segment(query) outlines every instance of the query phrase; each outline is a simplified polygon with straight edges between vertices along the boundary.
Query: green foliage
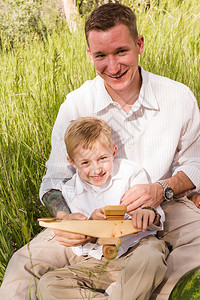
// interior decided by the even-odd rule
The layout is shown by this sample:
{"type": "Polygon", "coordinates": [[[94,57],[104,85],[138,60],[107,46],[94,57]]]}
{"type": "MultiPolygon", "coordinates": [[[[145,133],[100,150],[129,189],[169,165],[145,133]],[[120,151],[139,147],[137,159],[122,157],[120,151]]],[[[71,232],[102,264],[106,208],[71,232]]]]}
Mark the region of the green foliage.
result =
{"type": "MultiPolygon", "coordinates": [[[[40,37],[32,26],[32,30],[18,26],[16,31],[12,23],[7,23],[6,31],[1,31],[0,98],[1,109],[0,114],[0,246],[0,280],[2,280],[6,265],[13,252],[29,241],[33,236],[41,230],[38,225],[37,218],[48,216],[47,212],[40,202],[38,194],[42,178],[45,173],[45,163],[49,156],[51,147],[50,142],[51,132],[61,103],[65,100],[66,94],[80,86],[85,80],[95,78],[95,71],[86,55],[86,46],[83,28],[80,24],[80,30],[72,34],[62,20],[55,16],[46,23],[39,13],[34,13],[36,6],[40,7],[40,2],[30,1],[12,1],[8,2],[16,2],[22,10],[22,15],[26,23],[32,14],[37,15],[38,24],[35,28],[41,28],[40,21],[44,22],[46,27],[45,39],[40,37]],[[26,19],[23,6],[22,2],[28,4],[26,19]],[[12,36],[12,30],[17,32],[12,36]],[[23,38],[19,39],[20,33],[23,38]]],[[[200,103],[199,87],[200,77],[200,53],[199,49],[200,41],[199,11],[200,5],[197,0],[180,1],[151,1],[149,7],[143,3],[139,4],[135,1],[130,1],[137,14],[139,31],[145,36],[145,50],[139,63],[147,70],[163,75],[182,82],[189,86],[194,93],[200,103]]]]}
{"type": "Polygon", "coordinates": [[[36,36],[41,38],[43,40],[47,38],[47,28],[50,34],[52,29],[59,24],[64,21],[64,16],[62,8],[62,4],[61,0],[54,0],[50,1],[46,0],[0,0],[0,43],[1,49],[5,49],[5,45],[6,44],[2,45],[2,40],[1,36],[6,36],[6,43],[10,48],[17,39],[26,43],[36,36]]]}
{"type": "Polygon", "coordinates": [[[1,12],[0,17],[0,28],[2,32],[6,35],[8,40],[12,43],[16,37],[22,40],[29,37],[30,33],[34,32],[42,36],[42,31],[44,31],[45,27],[42,21],[41,6],[40,1],[26,0],[8,0],[5,2],[1,2],[0,7],[1,12]]]}

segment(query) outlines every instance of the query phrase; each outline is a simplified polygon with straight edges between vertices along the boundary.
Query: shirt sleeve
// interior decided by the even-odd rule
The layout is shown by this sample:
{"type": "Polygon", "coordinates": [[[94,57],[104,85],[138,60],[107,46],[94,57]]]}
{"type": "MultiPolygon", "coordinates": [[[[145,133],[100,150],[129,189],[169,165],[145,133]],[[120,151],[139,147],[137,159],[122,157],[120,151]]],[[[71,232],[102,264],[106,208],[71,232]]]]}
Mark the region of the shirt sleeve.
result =
{"type": "Polygon", "coordinates": [[[150,178],[148,178],[146,171],[140,166],[137,164],[135,164],[134,169],[134,173],[130,178],[130,182],[129,184],[130,188],[137,184],[146,184],[151,183],[150,178]]]}
{"type": "Polygon", "coordinates": [[[153,231],[159,231],[164,229],[165,215],[163,209],[159,206],[156,208],[158,213],[160,216],[160,224],[161,225],[157,226],[154,224],[153,224],[147,228],[150,230],[153,231]]]}
{"type": "Polygon", "coordinates": [[[182,130],[178,147],[178,150],[175,157],[176,166],[173,170],[173,175],[177,174],[179,171],[183,171],[188,177],[192,181],[196,188],[195,190],[199,190],[200,186],[200,115],[199,110],[196,99],[190,90],[188,92],[188,99],[191,101],[188,101],[188,106],[184,108],[184,114],[183,118],[185,119],[184,126],[182,130]]]}
{"type": "Polygon", "coordinates": [[[52,148],[51,153],[49,159],[46,163],[47,170],[45,175],[42,180],[39,194],[41,199],[46,192],[51,189],[56,189],[60,190],[61,181],[66,181],[67,179],[72,177],[75,172],[74,168],[69,164],[66,157],[67,153],[64,141],[64,135],[67,127],[74,116],[72,108],[72,104],[71,106],[68,99],[61,105],[55,124],[53,128],[51,139],[52,148]]]}

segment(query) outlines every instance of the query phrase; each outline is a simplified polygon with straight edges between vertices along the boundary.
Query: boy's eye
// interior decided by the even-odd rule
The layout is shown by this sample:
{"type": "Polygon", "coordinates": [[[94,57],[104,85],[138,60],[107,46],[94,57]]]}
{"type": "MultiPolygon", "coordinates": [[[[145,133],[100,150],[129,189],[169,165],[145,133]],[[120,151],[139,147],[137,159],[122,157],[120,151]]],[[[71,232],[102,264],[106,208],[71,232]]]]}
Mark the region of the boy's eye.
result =
{"type": "Polygon", "coordinates": [[[100,158],[100,160],[104,160],[107,159],[107,156],[104,156],[100,158]]]}

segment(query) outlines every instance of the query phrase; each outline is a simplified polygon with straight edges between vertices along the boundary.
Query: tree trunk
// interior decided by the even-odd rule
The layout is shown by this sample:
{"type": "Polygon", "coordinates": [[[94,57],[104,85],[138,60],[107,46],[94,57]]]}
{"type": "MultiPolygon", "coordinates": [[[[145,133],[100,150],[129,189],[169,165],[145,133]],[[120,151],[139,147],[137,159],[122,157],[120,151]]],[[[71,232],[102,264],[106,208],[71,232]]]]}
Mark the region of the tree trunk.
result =
{"type": "Polygon", "coordinates": [[[71,32],[76,30],[77,29],[77,25],[76,21],[78,16],[78,11],[74,1],[72,0],[61,0],[63,1],[64,11],[67,23],[71,32]]]}

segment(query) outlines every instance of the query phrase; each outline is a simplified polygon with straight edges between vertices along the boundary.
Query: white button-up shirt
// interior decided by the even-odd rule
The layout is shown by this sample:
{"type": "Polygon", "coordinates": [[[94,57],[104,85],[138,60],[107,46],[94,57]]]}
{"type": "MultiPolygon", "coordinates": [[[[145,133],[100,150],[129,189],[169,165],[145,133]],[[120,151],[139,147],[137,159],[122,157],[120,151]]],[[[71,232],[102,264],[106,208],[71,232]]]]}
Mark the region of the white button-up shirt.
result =
{"type": "MultiPolygon", "coordinates": [[[[80,212],[89,218],[95,209],[104,207],[107,205],[120,205],[120,200],[126,191],[136,184],[148,183],[148,180],[145,171],[137,164],[131,161],[123,159],[115,159],[114,162],[111,177],[103,187],[96,187],[89,184],[80,178],[77,172],[70,180],[60,185],[57,188],[61,189],[64,197],[72,213],[80,212]]],[[[128,249],[128,248],[133,246],[139,242],[141,238],[150,235],[155,235],[157,231],[163,229],[163,224],[165,219],[163,210],[159,206],[157,209],[161,217],[159,228],[153,224],[148,228],[146,232],[139,232],[137,237],[133,234],[121,238],[121,245],[118,252],[118,257],[125,253],[128,249]]],[[[100,259],[102,255],[102,246],[98,244],[87,243],[85,246],[72,247],[75,254],[80,256],[83,255],[89,255],[94,257],[100,259]]],[[[125,218],[131,218],[127,214],[125,218]]]]}
{"type": "Polygon", "coordinates": [[[73,169],[66,160],[66,150],[64,142],[64,135],[67,127],[72,120],[82,116],[93,116],[104,119],[111,127],[114,141],[118,148],[116,157],[129,159],[138,163],[145,169],[149,180],[153,182],[170,177],[177,172],[182,171],[187,175],[198,190],[200,187],[200,119],[199,110],[196,99],[188,87],[178,82],[145,71],[141,68],[142,84],[138,100],[134,104],[128,114],[122,108],[118,103],[114,102],[106,90],[102,79],[98,76],[93,80],[87,81],[78,89],[68,94],[65,102],[61,105],[52,133],[52,149],[50,157],[46,164],[47,168],[47,172],[43,179],[40,191],[40,197],[50,189],[55,188],[65,178],[71,178],[74,173],[73,169]],[[179,166],[172,172],[172,162],[175,158],[179,166]]]}

